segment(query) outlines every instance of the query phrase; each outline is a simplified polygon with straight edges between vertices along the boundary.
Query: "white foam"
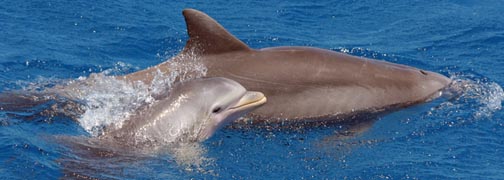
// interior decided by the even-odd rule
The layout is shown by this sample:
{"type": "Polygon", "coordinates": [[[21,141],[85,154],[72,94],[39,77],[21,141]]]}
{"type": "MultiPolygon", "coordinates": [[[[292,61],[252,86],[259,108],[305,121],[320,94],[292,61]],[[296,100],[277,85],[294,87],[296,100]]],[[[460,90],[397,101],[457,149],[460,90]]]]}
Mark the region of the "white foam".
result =
{"type": "Polygon", "coordinates": [[[95,136],[100,135],[105,127],[112,128],[122,127],[122,122],[130,116],[132,112],[144,104],[151,103],[153,99],[150,94],[148,87],[144,84],[140,83],[129,83],[121,80],[117,80],[115,77],[107,76],[102,73],[98,74],[93,74],[88,78],[82,78],[67,85],[71,89],[65,89],[65,94],[71,98],[83,101],[85,112],[77,119],[82,127],[92,135],[95,136]]]}
{"type": "Polygon", "coordinates": [[[194,55],[188,55],[183,57],[179,56],[174,60],[170,60],[173,66],[169,73],[165,74],[158,70],[151,85],[147,85],[141,82],[128,82],[118,79],[113,76],[107,76],[107,74],[114,73],[128,65],[121,63],[116,64],[121,67],[103,71],[102,73],[94,73],[87,77],[81,77],[75,80],[69,82],[62,88],[58,90],[60,94],[64,94],[70,98],[83,102],[83,108],[85,112],[77,119],[82,127],[93,136],[100,136],[103,132],[104,128],[120,128],[125,120],[135,112],[139,107],[152,103],[155,96],[161,93],[168,93],[173,83],[177,80],[184,81],[204,76],[206,73],[206,68],[194,55]]]}
{"type": "Polygon", "coordinates": [[[458,96],[457,100],[461,100],[465,104],[470,106],[476,109],[472,114],[475,119],[487,118],[492,116],[494,112],[502,109],[502,102],[504,99],[504,91],[501,86],[494,82],[490,82],[479,79],[470,78],[462,76],[452,76],[453,81],[454,81],[449,89],[450,91],[454,91],[458,96]]]}
{"type": "Polygon", "coordinates": [[[502,102],[504,99],[504,92],[501,86],[500,87],[497,83],[491,82],[493,83],[485,83],[484,89],[481,93],[482,96],[478,99],[483,105],[483,106],[479,108],[479,110],[475,115],[477,118],[482,117],[489,117],[495,112],[501,109],[502,107],[502,102]]]}

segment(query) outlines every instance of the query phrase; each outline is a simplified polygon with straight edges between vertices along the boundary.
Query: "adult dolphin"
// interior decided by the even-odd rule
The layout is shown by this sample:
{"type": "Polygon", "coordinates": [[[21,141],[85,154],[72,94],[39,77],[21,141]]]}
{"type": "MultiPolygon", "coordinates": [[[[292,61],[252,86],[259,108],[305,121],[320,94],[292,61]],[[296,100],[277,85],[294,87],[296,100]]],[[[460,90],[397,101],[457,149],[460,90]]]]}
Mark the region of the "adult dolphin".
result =
{"type": "Polygon", "coordinates": [[[133,81],[142,81],[149,84],[157,72],[169,73],[172,63],[185,58],[196,58],[205,64],[208,69],[207,76],[212,77],[220,76],[232,79],[243,85],[246,89],[263,92],[268,98],[268,104],[261,107],[251,113],[257,120],[266,120],[270,122],[288,121],[293,122],[299,121],[344,120],[362,113],[373,113],[408,106],[426,101],[439,95],[441,90],[449,84],[452,80],[440,74],[402,65],[359,57],[322,49],[307,47],[281,47],[258,49],[252,49],[231,34],[212,18],[202,12],[192,9],[185,9],[183,12],[186,22],[189,39],[182,52],[170,60],[153,67],[121,77],[133,81]]]}
{"type": "Polygon", "coordinates": [[[167,143],[174,142],[191,142],[204,141],[214,134],[218,129],[231,122],[237,119],[248,112],[262,105],[266,102],[266,97],[260,92],[248,91],[238,83],[228,78],[211,78],[195,79],[185,82],[179,82],[170,90],[169,95],[162,98],[138,111],[130,118],[125,123],[121,128],[108,131],[100,138],[105,139],[111,139],[122,144],[139,144],[147,142],[167,143]]]}

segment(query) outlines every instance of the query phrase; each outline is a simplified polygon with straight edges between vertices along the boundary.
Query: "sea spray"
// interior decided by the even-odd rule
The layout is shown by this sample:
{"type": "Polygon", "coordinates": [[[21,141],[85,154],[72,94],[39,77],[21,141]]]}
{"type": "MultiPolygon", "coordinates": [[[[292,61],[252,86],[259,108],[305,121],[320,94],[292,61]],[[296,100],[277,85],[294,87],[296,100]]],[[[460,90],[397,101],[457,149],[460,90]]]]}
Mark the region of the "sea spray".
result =
{"type": "Polygon", "coordinates": [[[434,101],[434,103],[439,103],[430,108],[431,109],[422,116],[417,118],[423,120],[428,119],[428,121],[413,121],[414,117],[410,118],[403,123],[409,124],[403,127],[413,128],[411,135],[416,136],[423,136],[430,133],[442,131],[448,128],[458,128],[479,122],[480,121],[493,121],[493,115],[502,108],[502,102],[504,99],[504,92],[501,86],[496,83],[482,77],[477,76],[473,74],[458,74],[450,76],[453,82],[444,90],[443,97],[434,101]]]}
{"type": "Polygon", "coordinates": [[[171,68],[168,74],[157,71],[151,84],[147,85],[140,81],[132,82],[121,80],[115,76],[108,76],[109,73],[118,71],[116,68],[99,73],[94,73],[87,77],[81,77],[68,83],[59,89],[59,93],[64,94],[69,97],[83,102],[83,106],[84,112],[77,120],[83,128],[93,136],[99,136],[108,128],[116,129],[121,127],[124,121],[128,119],[137,109],[143,106],[148,105],[156,101],[156,97],[163,96],[168,94],[173,84],[177,81],[185,81],[196,78],[202,77],[206,75],[206,67],[201,63],[197,57],[189,53],[191,55],[181,56],[177,56],[171,60],[164,63],[171,63],[171,68]]]}

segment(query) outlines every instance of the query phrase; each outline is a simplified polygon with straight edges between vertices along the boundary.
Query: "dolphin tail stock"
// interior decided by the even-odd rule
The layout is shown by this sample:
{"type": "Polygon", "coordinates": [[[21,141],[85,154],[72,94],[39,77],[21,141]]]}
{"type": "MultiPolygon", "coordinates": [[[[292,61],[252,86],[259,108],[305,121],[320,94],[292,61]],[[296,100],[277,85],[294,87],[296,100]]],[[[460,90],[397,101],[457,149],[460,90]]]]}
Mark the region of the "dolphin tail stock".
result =
{"type": "Polygon", "coordinates": [[[33,120],[40,116],[45,117],[42,121],[48,122],[56,117],[63,116],[67,117],[74,120],[84,111],[81,106],[82,104],[77,100],[71,99],[67,97],[52,93],[36,92],[13,91],[7,92],[0,93],[0,112],[5,112],[9,116],[25,120],[33,120]]]}

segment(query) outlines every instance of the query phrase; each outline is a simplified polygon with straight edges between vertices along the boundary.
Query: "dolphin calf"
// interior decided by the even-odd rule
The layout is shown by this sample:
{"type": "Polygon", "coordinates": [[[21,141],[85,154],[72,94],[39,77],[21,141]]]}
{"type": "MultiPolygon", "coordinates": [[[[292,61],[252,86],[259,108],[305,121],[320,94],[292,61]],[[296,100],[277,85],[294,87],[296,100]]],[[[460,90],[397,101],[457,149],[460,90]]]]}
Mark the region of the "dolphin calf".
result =
{"type": "Polygon", "coordinates": [[[451,80],[440,74],[403,65],[382,61],[353,56],[329,50],[309,47],[279,47],[259,49],[252,49],[231,34],[216,21],[204,13],[193,9],[185,9],[183,13],[186,22],[189,38],[182,52],[165,62],[147,69],[120,77],[132,81],[140,81],[149,84],[157,72],[169,73],[173,62],[177,62],[185,58],[194,58],[199,60],[208,68],[207,77],[225,77],[236,81],[243,85],[247,90],[260,91],[268,98],[268,103],[250,113],[255,121],[279,122],[342,121],[364,113],[378,113],[403,107],[427,101],[440,95],[441,90],[450,84],[451,80]]]}
{"type": "Polygon", "coordinates": [[[181,82],[175,85],[168,95],[141,109],[124,123],[121,128],[108,131],[101,138],[112,138],[117,141],[127,144],[137,144],[147,142],[167,143],[172,142],[193,142],[204,141],[214,134],[214,132],[228,123],[237,119],[246,113],[262,105],[266,102],[266,97],[260,92],[248,91],[238,83],[232,80],[224,78],[205,78],[201,79],[196,79],[185,82],[181,82]]]}
{"type": "MultiPolygon", "coordinates": [[[[149,141],[162,143],[179,141],[188,142],[200,142],[209,138],[220,128],[266,103],[267,99],[262,92],[248,91],[241,85],[235,81],[220,77],[203,78],[174,83],[170,89],[157,96],[155,101],[143,105],[133,111],[131,115],[125,118],[121,126],[107,126],[104,133],[98,137],[104,139],[111,139],[123,145],[136,144],[149,141]]],[[[57,89],[57,91],[37,92],[9,92],[0,94],[0,112],[27,112],[20,115],[12,114],[19,118],[30,120],[37,116],[46,117],[62,116],[71,118],[77,121],[88,109],[81,106],[87,106],[82,101],[66,94],[66,90],[71,91],[76,87],[69,89],[57,89]]]]}
{"type": "Polygon", "coordinates": [[[106,129],[101,136],[90,138],[79,136],[56,136],[55,140],[72,149],[71,157],[64,157],[58,160],[61,164],[66,177],[90,178],[102,169],[96,167],[96,162],[116,164],[118,159],[123,163],[136,162],[151,158],[153,154],[157,156],[167,153],[172,157],[178,165],[188,168],[198,168],[206,164],[206,148],[199,143],[209,138],[221,127],[263,104],[267,101],[264,95],[259,92],[246,91],[244,87],[232,80],[224,78],[201,78],[173,84],[170,90],[151,104],[142,107],[115,129],[106,129]],[[74,160],[75,156],[79,160],[74,160]]]}

